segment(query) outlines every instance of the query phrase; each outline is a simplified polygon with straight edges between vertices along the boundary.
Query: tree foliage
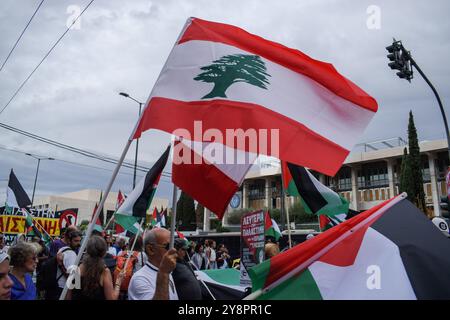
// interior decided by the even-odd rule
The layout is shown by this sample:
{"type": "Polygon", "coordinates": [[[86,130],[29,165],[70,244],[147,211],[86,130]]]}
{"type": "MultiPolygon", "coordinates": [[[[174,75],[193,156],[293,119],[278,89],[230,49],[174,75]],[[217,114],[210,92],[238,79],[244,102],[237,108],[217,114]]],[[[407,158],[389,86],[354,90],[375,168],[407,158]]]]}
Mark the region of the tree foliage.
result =
{"type": "Polygon", "coordinates": [[[196,76],[193,80],[209,83],[214,83],[214,86],[211,92],[204,96],[202,99],[218,97],[227,97],[225,93],[228,88],[233,84],[239,82],[244,82],[267,90],[266,84],[270,84],[266,78],[271,76],[266,73],[266,66],[259,56],[255,55],[237,54],[233,55],[227,55],[217,60],[213,61],[213,64],[206,66],[200,68],[203,72],[196,76]]]}
{"type": "Polygon", "coordinates": [[[178,227],[179,230],[191,231],[196,229],[196,221],[195,204],[193,199],[188,195],[182,191],[179,199],[177,203],[177,213],[176,211],[177,218],[177,222],[179,222],[178,227]]]}
{"type": "Polygon", "coordinates": [[[422,164],[420,153],[420,149],[418,141],[417,131],[414,122],[412,111],[409,112],[408,134],[408,142],[409,152],[407,153],[405,148],[403,156],[400,177],[400,192],[406,192],[408,195],[408,199],[415,204],[418,208],[424,212],[426,211],[425,200],[425,195],[423,187],[422,164]]]}

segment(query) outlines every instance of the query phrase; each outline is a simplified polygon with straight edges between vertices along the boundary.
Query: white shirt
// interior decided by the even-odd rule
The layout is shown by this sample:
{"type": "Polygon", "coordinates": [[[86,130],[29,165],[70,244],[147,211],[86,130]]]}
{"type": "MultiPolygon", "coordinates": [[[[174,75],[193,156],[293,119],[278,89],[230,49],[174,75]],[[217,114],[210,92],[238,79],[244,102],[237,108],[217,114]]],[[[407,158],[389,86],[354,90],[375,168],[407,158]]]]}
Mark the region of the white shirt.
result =
{"type": "MultiPolygon", "coordinates": [[[[156,287],[157,274],[159,269],[147,261],[145,265],[138,271],[132,276],[129,286],[128,291],[128,300],[152,300],[154,296],[156,287]]],[[[169,276],[169,300],[179,300],[176,290],[173,279],[171,273],[169,276]]]]}
{"type": "Polygon", "coordinates": [[[133,270],[133,274],[135,273],[143,267],[148,260],[147,256],[145,252],[139,252],[139,254],[137,258],[137,260],[134,266],[133,270]]]}
{"type": "Polygon", "coordinates": [[[115,248],[111,246],[110,248],[109,246],[107,253],[108,253],[114,256],[114,258],[117,254],[116,248],[115,248]]]}
{"type": "MultiPolygon", "coordinates": [[[[73,250],[68,250],[63,253],[63,264],[66,270],[69,270],[70,266],[75,265],[75,263],[77,255],[73,250]]],[[[62,273],[59,267],[57,269],[57,280],[59,277],[58,284],[59,288],[64,288],[67,278],[65,275],[61,276],[62,273]]],[[[58,250],[58,254],[69,247],[65,246],[58,250]]]]}

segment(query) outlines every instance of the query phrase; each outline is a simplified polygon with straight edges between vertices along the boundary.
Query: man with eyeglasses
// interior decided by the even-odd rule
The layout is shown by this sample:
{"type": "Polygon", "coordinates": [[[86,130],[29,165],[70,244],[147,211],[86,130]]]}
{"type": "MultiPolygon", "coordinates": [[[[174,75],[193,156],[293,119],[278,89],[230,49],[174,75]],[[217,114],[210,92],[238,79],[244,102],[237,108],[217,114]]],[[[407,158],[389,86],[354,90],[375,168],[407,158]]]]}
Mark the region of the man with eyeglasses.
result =
{"type": "Polygon", "coordinates": [[[177,251],[173,248],[169,250],[170,234],[168,230],[161,228],[156,228],[147,232],[144,237],[144,249],[147,256],[148,260],[144,266],[132,276],[129,286],[128,295],[128,300],[178,300],[178,296],[171,273],[175,269],[177,256],[177,251]]]}

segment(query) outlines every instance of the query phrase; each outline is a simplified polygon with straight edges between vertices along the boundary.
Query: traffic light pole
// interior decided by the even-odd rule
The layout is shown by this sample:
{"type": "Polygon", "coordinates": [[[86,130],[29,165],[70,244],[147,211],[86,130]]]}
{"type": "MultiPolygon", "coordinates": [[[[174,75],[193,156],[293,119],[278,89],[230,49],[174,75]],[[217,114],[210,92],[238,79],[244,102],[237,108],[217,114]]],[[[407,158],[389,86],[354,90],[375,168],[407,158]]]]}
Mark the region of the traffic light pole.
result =
{"type": "Polygon", "coordinates": [[[448,145],[449,161],[450,159],[450,140],[449,129],[446,116],[445,113],[440,97],[436,89],[417,64],[412,57],[409,57],[412,66],[414,66],[432,90],[438,102],[443,119],[445,127],[446,135],[448,145]]]}

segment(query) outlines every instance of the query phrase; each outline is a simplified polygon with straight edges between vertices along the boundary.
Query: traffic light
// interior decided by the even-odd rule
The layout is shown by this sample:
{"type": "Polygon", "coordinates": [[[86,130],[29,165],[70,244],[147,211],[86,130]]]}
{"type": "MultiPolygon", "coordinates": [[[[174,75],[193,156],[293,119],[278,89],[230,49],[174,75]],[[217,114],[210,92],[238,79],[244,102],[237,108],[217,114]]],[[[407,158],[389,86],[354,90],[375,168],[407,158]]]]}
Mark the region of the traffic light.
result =
{"type": "Polygon", "coordinates": [[[411,60],[410,53],[403,46],[401,42],[394,39],[393,44],[385,48],[389,53],[387,56],[390,61],[388,64],[389,67],[394,70],[400,70],[396,73],[399,78],[408,80],[409,82],[413,77],[413,72],[411,66],[411,60]]]}

